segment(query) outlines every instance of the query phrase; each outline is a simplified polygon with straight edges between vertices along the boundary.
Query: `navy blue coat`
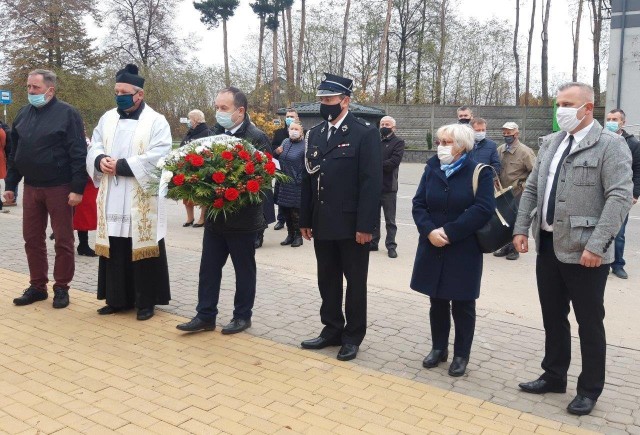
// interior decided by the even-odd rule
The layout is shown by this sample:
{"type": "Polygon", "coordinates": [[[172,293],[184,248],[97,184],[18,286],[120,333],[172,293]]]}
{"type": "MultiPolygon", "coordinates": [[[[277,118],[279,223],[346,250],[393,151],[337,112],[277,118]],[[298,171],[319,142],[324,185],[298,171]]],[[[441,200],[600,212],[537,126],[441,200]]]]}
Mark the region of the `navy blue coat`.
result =
{"type": "Polygon", "coordinates": [[[501,163],[497,148],[497,144],[490,139],[486,138],[474,145],[474,149],[470,152],[468,157],[477,162],[492,166],[495,170],[496,174],[500,174],[501,167],[501,163]]]}
{"type": "Polygon", "coordinates": [[[451,300],[473,300],[479,297],[483,263],[483,256],[474,233],[487,223],[495,209],[495,203],[492,172],[488,169],[481,170],[477,192],[474,198],[472,186],[472,178],[477,162],[467,158],[460,169],[448,179],[440,168],[439,159],[435,155],[427,163],[413,202],[413,217],[419,233],[419,240],[410,287],[415,290],[435,298],[451,300]],[[441,226],[444,230],[451,244],[439,248],[434,246],[428,239],[428,234],[441,226]]]}
{"type": "Polygon", "coordinates": [[[283,152],[278,156],[282,172],[291,178],[290,182],[284,183],[279,183],[278,190],[277,204],[281,206],[300,209],[301,200],[301,189],[303,174],[306,170],[304,164],[305,146],[304,139],[297,142],[293,142],[288,138],[282,142],[283,152]]]}

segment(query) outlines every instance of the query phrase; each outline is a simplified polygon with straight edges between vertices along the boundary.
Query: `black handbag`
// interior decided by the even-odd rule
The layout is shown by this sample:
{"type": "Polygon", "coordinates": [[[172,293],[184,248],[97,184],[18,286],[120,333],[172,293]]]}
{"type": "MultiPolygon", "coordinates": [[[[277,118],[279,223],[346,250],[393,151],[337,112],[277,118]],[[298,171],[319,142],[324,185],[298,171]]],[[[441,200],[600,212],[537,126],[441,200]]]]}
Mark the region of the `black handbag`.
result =
{"type": "Polygon", "coordinates": [[[474,195],[476,194],[480,172],[485,167],[491,168],[496,176],[495,178],[498,188],[494,184],[494,188],[496,203],[496,208],[488,223],[476,232],[476,237],[482,253],[491,253],[501,248],[513,240],[513,230],[517,216],[518,206],[517,200],[514,196],[512,186],[503,189],[496,172],[494,168],[488,165],[478,164],[474,170],[473,179],[473,189],[474,195]]]}

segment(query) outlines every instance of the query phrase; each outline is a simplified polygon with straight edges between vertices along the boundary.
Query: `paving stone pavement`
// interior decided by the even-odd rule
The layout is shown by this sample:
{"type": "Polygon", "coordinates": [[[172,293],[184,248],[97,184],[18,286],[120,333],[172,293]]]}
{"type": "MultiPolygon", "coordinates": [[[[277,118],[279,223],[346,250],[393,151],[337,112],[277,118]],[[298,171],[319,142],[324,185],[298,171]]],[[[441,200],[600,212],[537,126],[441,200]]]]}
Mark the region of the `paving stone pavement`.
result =
{"type": "MultiPolygon", "coordinates": [[[[64,310],[53,309],[49,300],[24,307],[0,304],[0,392],[0,432],[12,434],[171,434],[354,434],[494,434],[498,433],[589,434],[593,432],[429,385],[378,371],[244,333],[226,337],[217,332],[181,334],[172,327],[183,318],[161,311],[150,321],[138,322],[133,315],[99,316],[94,314],[95,300],[89,292],[74,291],[73,305],[64,310]]],[[[7,300],[27,276],[0,268],[0,298],[7,300]]]]}
{"type": "MultiPolygon", "coordinates": [[[[369,286],[368,332],[355,363],[358,367],[377,370],[535,415],[582,428],[608,433],[640,433],[640,350],[608,345],[607,366],[607,385],[591,416],[576,417],[566,414],[565,407],[573,397],[580,365],[579,342],[573,339],[573,360],[569,374],[569,386],[566,394],[531,395],[520,392],[517,386],[519,382],[535,379],[539,374],[544,345],[543,330],[487,318],[485,312],[479,311],[473,348],[467,374],[460,378],[451,378],[446,374],[447,365],[431,370],[422,369],[421,363],[431,346],[428,322],[428,298],[413,292],[369,286]]],[[[284,344],[298,346],[301,340],[315,336],[320,330],[319,313],[320,300],[315,280],[301,276],[285,266],[278,268],[262,265],[258,255],[258,290],[250,334],[284,344]]],[[[188,249],[171,246],[171,240],[167,242],[173,300],[169,306],[160,308],[180,316],[193,317],[196,302],[200,246],[188,249]]],[[[0,249],[3,253],[0,267],[22,273],[28,273],[21,238],[21,221],[16,212],[11,215],[0,215],[0,249]]],[[[72,287],[89,292],[95,292],[97,259],[77,257],[76,274],[72,287]]],[[[218,323],[224,324],[231,318],[234,283],[233,268],[229,261],[224,271],[218,323]]],[[[337,349],[331,348],[316,352],[333,358],[337,349]]],[[[291,261],[298,254],[291,252],[291,261]]],[[[52,243],[48,253],[53,254],[52,243]]],[[[102,305],[96,300],[96,308],[102,305]]]]}

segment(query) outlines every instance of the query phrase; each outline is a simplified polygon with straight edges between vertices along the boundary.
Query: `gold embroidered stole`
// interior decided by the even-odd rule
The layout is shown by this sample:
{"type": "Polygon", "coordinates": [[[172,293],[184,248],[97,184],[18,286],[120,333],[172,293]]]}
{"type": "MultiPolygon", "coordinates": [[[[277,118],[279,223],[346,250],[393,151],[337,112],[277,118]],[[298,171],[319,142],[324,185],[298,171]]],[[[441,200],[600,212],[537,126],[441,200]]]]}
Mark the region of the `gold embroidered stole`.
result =
{"type": "MultiPolygon", "coordinates": [[[[160,253],[159,246],[157,242],[158,227],[157,210],[157,199],[143,188],[135,177],[127,177],[135,185],[131,192],[131,216],[132,252],[132,261],[155,257],[159,257],[160,253]]],[[[96,236],[96,254],[108,258],[110,257],[108,226],[106,216],[106,206],[109,188],[109,176],[104,175],[101,179],[97,201],[98,225],[96,236]]],[[[135,130],[133,138],[133,149],[139,156],[147,151],[150,144],[151,132],[156,113],[147,106],[142,112],[135,130]]],[[[120,117],[115,108],[106,113],[103,134],[103,143],[105,155],[110,155],[117,127],[120,117]]]]}

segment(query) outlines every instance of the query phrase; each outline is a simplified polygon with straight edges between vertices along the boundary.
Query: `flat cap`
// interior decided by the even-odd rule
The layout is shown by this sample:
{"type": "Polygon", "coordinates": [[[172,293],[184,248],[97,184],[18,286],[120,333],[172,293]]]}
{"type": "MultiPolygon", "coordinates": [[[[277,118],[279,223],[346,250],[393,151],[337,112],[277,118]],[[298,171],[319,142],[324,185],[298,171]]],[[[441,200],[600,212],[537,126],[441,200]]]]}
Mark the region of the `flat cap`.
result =
{"type": "Polygon", "coordinates": [[[518,130],[519,128],[518,124],[514,122],[506,122],[502,127],[503,129],[518,130]]]}

